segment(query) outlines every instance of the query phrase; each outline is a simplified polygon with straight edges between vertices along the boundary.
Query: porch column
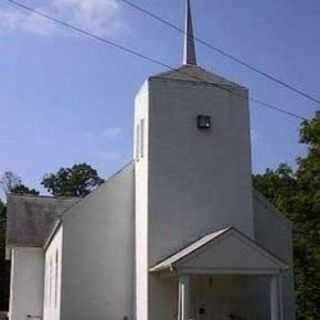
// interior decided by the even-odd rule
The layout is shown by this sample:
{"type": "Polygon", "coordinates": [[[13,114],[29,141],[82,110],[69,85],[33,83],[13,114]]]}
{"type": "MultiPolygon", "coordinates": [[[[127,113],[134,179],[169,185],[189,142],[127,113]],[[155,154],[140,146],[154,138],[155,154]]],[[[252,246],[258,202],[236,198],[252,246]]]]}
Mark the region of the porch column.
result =
{"type": "Polygon", "coordinates": [[[281,296],[281,290],[280,275],[276,275],[271,278],[270,285],[270,305],[271,311],[270,309],[271,316],[271,320],[282,320],[282,307],[281,302],[282,300],[280,294],[281,296]]]}
{"type": "Polygon", "coordinates": [[[179,305],[178,314],[178,320],[189,320],[191,317],[191,301],[190,284],[191,280],[190,279],[190,275],[180,275],[179,278],[179,297],[178,301],[179,305]]]}

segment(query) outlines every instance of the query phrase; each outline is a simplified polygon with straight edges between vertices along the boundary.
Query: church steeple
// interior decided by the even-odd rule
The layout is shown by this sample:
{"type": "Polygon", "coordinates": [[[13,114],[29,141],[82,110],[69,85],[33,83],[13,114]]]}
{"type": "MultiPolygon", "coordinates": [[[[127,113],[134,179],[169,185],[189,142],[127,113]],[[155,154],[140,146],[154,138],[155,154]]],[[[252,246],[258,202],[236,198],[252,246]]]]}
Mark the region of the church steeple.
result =
{"type": "Polygon", "coordinates": [[[186,65],[197,65],[196,56],[195,44],[194,40],[193,27],[191,9],[190,0],[186,0],[185,24],[185,30],[184,47],[184,51],[183,64],[186,65]]]}

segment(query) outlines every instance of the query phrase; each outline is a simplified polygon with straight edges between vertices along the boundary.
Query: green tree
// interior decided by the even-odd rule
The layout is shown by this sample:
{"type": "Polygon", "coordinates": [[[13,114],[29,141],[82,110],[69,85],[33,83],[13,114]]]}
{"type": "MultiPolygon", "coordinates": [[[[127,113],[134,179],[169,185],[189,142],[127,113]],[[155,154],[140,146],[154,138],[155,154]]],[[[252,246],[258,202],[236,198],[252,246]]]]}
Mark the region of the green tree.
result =
{"type": "Polygon", "coordinates": [[[297,160],[297,167],[295,171],[287,165],[282,164],[275,170],[268,169],[264,174],[253,176],[254,187],[261,192],[293,222],[294,226],[294,256],[296,288],[296,294],[298,307],[297,314],[299,320],[315,320],[319,319],[320,309],[320,204],[320,118],[302,122],[300,133],[300,142],[305,144],[309,147],[306,156],[297,160]]]}
{"type": "Polygon", "coordinates": [[[11,191],[11,193],[18,194],[24,194],[39,195],[39,191],[36,190],[32,188],[33,189],[31,189],[23,184],[22,184],[15,186],[11,191]]]}
{"type": "Polygon", "coordinates": [[[0,181],[0,185],[2,188],[5,194],[8,195],[9,193],[24,194],[28,194],[39,195],[39,192],[34,189],[29,188],[23,184],[21,178],[12,172],[11,171],[7,171],[1,176],[0,181]]]}
{"type": "Polygon", "coordinates": [[[6,219],[6,207],[4,203],[3,203],[1,199],[0,200],[0,222],[6,219]]]}
{"type": "Polygon", "coordinates": [[[96,170],[86,163],[77,164],[69,168],[63,168],[59,169],[57,173],[53,174],[49,174],[44,177],[41,184],[51,193],[55,196],[66,196],[83,197],[87,195],[98,186],[102,184],[105,181],[98,174],[96,170]]]}
{"type": "Polygon", "coordinates": [[[10,262],[5,260],[5,239],[6,231],[5,233],[6,227],[6,207],[4,203],[0,200],[0,286],[1,290],[0,299],[0,310],[8,310],[9,298],[10,266],[10,262]]]}
{"type": "Polygon", "coordinates": [[[14,188],[21,184],[21,178],[12,172],[11,171],[7,171],[5,172],[4,172],[0,179],[0,185],[6,195],[11,192],[14,188]]]}

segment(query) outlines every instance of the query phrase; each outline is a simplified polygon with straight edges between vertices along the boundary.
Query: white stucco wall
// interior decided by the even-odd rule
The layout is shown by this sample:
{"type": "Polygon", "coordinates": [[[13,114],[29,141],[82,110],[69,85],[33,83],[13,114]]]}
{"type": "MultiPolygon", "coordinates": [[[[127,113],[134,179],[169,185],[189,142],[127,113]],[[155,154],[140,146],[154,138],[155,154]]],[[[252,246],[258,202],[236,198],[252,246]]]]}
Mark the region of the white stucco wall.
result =
{"type": "Polygon", "coordinates": [[[45,261],[44,284],[44,303],[43,320],[60,320],[61,293],[61,284],[62,262],[62,251],[63,231],[63,227],[61,226],[55,235],[47,249],[45,253],[45,261]]]}
{"type": "Polygon", "coordinates": [[[68,320],[72,319],[83,320],[93,319],[98,320],[121,320],[127,317],[133,319],[133,280],[134,258],[134,241],[133,230],[134,222],[133,199],[133,165],[130,165],[112,177],[105,183],[66,213],[63,219],[63,245],[62,278],[61,320],[68,320]]]}
{"type": "Polygon", "coordinates": [[[136,257],[135,276],[136,280],[135,307],[137,319],[142,320],[148,320],[148,198],[148,169],[149,163],[148,159],[149,149],[149,100],[148,83],[146,81],[137,95],[135,102],[134,139],[134,153],[133,151],[135,162],[135,243],[136,257]],[[144,157],[141,158],[141,146],[137,149],[137,140],[141,141],[141,131],[139,134],[139,138],[137,138],[137,127],[140,126],[143,118],[145,123],[144,136],[144,157]]]}
{"type": "Polygon", "coordinates": [[[149,166],[148,170],[149,196],[149,266],[168,256],[203,235],[226,227],[233,226],[253,238],[253,218],[251,184],[251,161],[247,89],[235,88],[235,95],[210,85],[195,82],[152,78],[149,83],[150,104],[149,109],[149,166]],[[210,115],[212,122],[212,129],[207,131],[197,129],[197,115],[210,115]]]}
{"type": "MultiPolygon", "coordinates": [[[[225,227],[234,226],[253,238],[253,218],[251,184],[251,161],[247,89],[237,88],[236,95],[242,94],[243,98],[232,96],[225,91],[199,83],[155,78],[151,78],[144,84],[136,98],[135,113],[134,155],[136,160],[135,182],[136,192],[136,281],[137,285],[136,296],[137,320],[146,320],[161,315],[172,316],[173,306],[169,307],[167,298],[176,295],[175,287],[148,275],[148,268],[203,235],[225,227]],[[137,157],[137,127],[141,122],[141,118],[145,120],[144,145],[144,157],[137,157]],[[205,132],[197,130],[196,117],[201,114],[210,115],[213,123],[212,130],[205,132]],[[167,296],[163,292],[170,292],[167,296]]],[[[141,132],[139,138],[141,143],[141,132]]]]}
{"type": "MultiPolygon", "coordinates": [[[[282,259],[288,264],[290,268],[288,272],[283,273],[282,278],[283,295],[282,299],[283,303],[284,320],[295,320],[295,298],[294,285],[293,264],[292,229],[292,225],[282,214],[278,212],[262,198],[257,194],[255,194],[254,201],[254,211],[255,233],[256,241],[261,245],[272,252],[277,256],[282,259]]],[[[263,301],[269,298],[266,294],[268,292],[269,282],[264,280],[261,280],[257,288],[259,297],[261,302],[260,314],[258,315],[260,320],[269,320],[268,313],[263,311],[263,301]]]]}
{"type": "Polygon", "coordinates": [[[12,249],[11,254],[11,281],[10,308],[9,314],[10,320],[26,320],[27,315],[36,316],[42,316],[43,300],[43,290],[44,254],[42,248],[29,248],[17,247],[12,249]]]}
{"type": "MultiPolygon", "coordinates": [[[[247,90],[239,87],[233,88],[234,94],[203,83],[165,79],[161,76],[148,79],[136,97],[135,122],[135,138],[134,153],[136,161],[135,185],[136,189],[135,205],[136,211],[135,227],[136,233],[136,304],[138,320],[174,318],[176,313],[177,293],[176,281],[148,274],[148,268],[206,234],[227,227],[233,226],[262,245],[291,265],[291,270],[283,276],[283,295],[285,320],[294,320],[294,303],[293,292],[291,226],[284,219],[274,215],[270,216],[255,203],[254,209],[251,176],[251,153],[249,116],[247,90]],[[145,120],[144,145],[144,157],[137,153],[137,127],[141,122],[141,118],[145,120]],[[212,116],[212,129],[208,131],[199,131],[196,124],[196,117],[201,114],[212,116]]],[[[236,307],[246,316],[266,320],[270,319],[270,277],[262,276],[251,278],[239,278],[235,288],[231,278],[220,278],[220,289],[216,291],[212,297],[219,301],[227,296],[228,291],[233,290],[235,299],[239,302],[236,307]],[[240,298],[247,295],[254,297],[255,308],[240,308],[244,302],[240,298]]],[[[232,308],[224,302],[225,307],[216,317],[232,308]]],[[[141,143],[141,132],[138,137],[141,143]]]]}

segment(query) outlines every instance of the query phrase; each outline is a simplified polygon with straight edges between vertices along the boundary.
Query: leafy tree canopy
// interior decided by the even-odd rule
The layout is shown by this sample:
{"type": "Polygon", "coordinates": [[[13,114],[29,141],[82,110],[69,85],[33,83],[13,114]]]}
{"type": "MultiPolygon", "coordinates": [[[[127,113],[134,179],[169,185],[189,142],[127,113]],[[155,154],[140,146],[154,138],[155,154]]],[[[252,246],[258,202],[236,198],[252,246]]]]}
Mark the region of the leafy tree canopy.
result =
{"type": "Polygon", "coordinates": [[[6,216],[6,207],[4,203],[3,203],[1,199],[0,200],[0,225],[1,223],[1,222],[5,220],[6,216]]]}
{"type": "Polygon", "coordinates": [[[33,189],[31,189],[23,184],[22,184],[15,186],[11,191],[11,193],[20,194],[24,194],[39,195],[39,191],[36,190],[32,188],[33,189]]]}
{"type": "Polygon", "coordinates": [[[22,183],[21,180],[21,178],[10,171],[5,171],[7,172],[4,172],[0,179],[0,185],[3,190],[5,193],[6,194],[10,193],[13,189],[22,183]]]}
{"type": "Polygon", "coordinates": [[[96,170],[86,163],[77,164],[69,168],[63,168],[59,169],[57,173],[53,174],[49,174],[44,177],[41,184],[51,193],[55,196],[66,196],[83,197],[87,195],[98,186],[102,184],[105,181],[98,174],[96,170]]]}
{"type": "Polygon", "coordinates": [[[299,320],[315,320],[319,319],[320,309],[320,204],[320,119],[302,122],[300,133],[300,142],[308,145],[308,151],[306,156],[297,160],[297,169],[295,170],[284,164],[280,165],[278,169],[274,170],[269,169],[263,174],[253,176],[254,187],[261,192],[293,222],[294,226],[294,258],[295,268],[296,290],[298,309],[297,315],[299,320]]]}
{"type": "Polygon", "coordinates": [[[8,171],[4,173],[0,179],[0,185],[5,193],[6,195],[10,193],[23,194],[28,194],[39,195],[39,192],[34,189],[29,188],[23,184],[21,178],[12,172],[8,171]]]}

